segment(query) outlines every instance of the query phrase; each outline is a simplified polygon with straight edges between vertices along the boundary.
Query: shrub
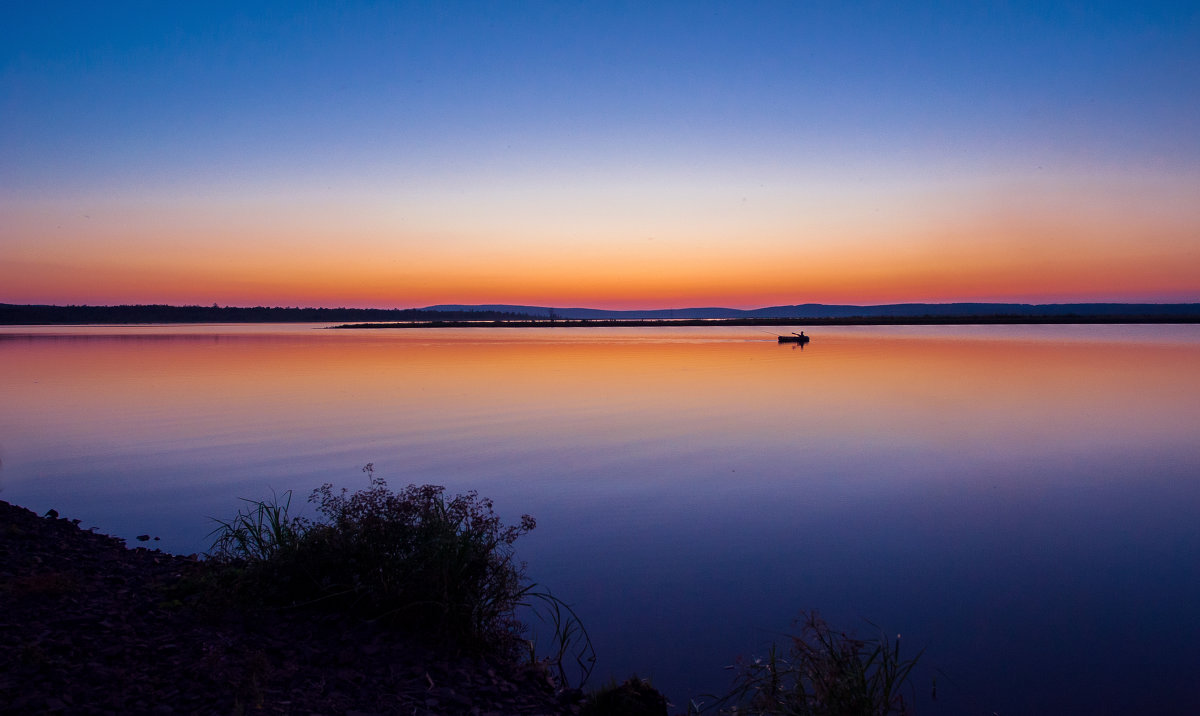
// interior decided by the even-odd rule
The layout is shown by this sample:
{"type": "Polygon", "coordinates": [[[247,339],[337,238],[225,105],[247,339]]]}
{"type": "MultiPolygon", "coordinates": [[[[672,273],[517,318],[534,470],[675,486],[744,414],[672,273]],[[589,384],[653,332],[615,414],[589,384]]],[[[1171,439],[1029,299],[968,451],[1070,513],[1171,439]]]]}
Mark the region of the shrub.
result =
{"type": "Polygon", "coordinates": [[[492,502],[474,492],[447,498],[441,485],[412,485],[393,493],[368,463],[369,488],[352,493],[325,484],[309,496],[322,517],[316,521],[287,515],[287,503],[250,501],[251,509],[228,522],[219,521],[212,556],[227,564],[245,565],[244,588],[269,601],[328,608],[452,638],[462,644],[514,647],[521,628],[513,612],[526,593],[523,565],[515,560],[511,544],[536,526],[533,518],[525,514],[517,526],[504,526],[493,510],[492,502]]]}

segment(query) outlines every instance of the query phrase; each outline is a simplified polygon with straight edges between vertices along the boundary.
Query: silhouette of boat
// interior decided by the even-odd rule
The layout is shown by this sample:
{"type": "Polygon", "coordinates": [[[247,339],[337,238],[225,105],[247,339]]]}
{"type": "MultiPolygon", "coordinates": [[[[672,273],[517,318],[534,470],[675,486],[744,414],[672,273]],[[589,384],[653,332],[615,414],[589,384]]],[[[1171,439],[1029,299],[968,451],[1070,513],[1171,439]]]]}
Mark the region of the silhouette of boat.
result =
{"type": "Polygon", "coordinates": [[[810,341],[810,337],[806,335],[802,332],[798,334],[794,333],[790,336],[786,336],[782,335],[778,336],[778,343],[795,343],[804,344],[810,341]]]}

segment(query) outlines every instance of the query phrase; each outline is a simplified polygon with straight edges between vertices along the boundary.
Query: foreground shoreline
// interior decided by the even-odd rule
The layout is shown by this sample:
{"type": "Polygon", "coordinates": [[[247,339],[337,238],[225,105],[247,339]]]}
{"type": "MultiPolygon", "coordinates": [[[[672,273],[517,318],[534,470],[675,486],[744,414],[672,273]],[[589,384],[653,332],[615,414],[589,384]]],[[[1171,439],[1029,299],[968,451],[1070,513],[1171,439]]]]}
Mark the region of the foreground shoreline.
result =
{"type": "Polygon", "coordinates": [[[0,500],[0,714],[73,713],[102,714],[147,713],[258,713],[569,714],[578,711],[577,699],[566,701],[542,666],[471,654],[348,618],[306,611],[211,604],[193,584],[204,577],[208,562],[139,547],[127,548],[122,540],[86,530],[52,512],[44,516],[0,500]]]}

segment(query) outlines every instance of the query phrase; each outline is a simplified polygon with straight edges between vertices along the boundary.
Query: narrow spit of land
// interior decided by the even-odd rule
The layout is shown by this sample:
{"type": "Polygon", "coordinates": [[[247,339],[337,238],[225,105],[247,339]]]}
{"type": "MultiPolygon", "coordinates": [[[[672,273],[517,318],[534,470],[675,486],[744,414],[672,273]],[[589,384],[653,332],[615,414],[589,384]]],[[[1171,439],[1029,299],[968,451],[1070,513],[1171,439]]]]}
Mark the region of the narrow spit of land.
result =
{"type": "Polygon", "coordinates": [[[996,325],[1077,324],[1191,324],[1200,323],[1200,314],[1176,316],[1071,316],[1031,316],[1015,315],[969,316],[795,318],[678,319],[599,319],[519,320],[448,320],[360,323],[331,326],[327,329],[436,328],[542,328],[669,327],[703,326],[708,327],[735,326],[767,327],[774,326],[850,326],[901,325],[996,325]]]}
{"type": "Polygon", "coordinates": [[[544,667],[460,654],[347,618],[276,609],[248,609],[205,603],[187,584],[202,577],[206,562],[143,548],[128,549],[121,540],[78,528],[77,520],[46,516],[0,501],[0,714],[262,713],[269,714],[571,714],[579,705],[562,701],[544,667]]]}

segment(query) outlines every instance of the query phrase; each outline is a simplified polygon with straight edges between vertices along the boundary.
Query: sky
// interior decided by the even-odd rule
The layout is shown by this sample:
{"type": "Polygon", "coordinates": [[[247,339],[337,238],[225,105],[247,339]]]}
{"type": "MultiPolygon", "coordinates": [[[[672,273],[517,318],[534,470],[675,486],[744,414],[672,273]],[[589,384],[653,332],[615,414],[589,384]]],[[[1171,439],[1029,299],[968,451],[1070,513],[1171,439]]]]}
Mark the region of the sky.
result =
{"type": "Polygon", "coordinates": [[[64,304],[145,303],[406,308],[448,303],[612,308],[755,307],[797,303],[1200,301],[1200,3],[1136,2],[312,2],[47,2],[0,8],[0,302],[64,304]]]}

